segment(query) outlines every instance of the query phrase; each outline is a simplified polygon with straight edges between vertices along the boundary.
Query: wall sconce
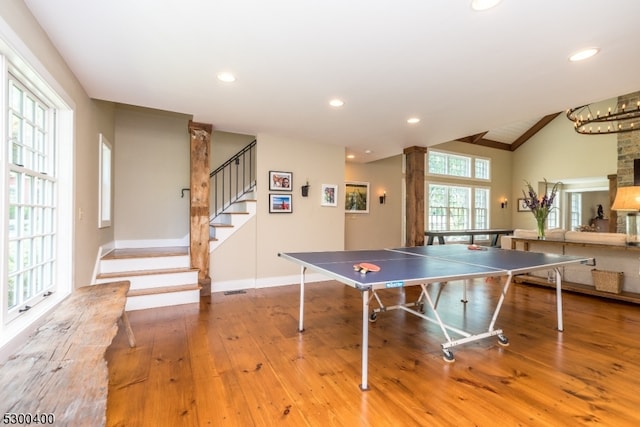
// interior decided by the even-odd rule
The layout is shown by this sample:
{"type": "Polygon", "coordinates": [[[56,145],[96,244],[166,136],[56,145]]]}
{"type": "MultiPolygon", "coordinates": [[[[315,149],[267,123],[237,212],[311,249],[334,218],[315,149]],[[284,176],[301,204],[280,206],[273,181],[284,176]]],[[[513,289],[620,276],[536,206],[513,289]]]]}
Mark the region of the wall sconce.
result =
{"type": "Polygon", "coordinates": [[[508,201],[505,197],[501,203],[501,208],[504,209],[508,207],[508,201]]]}
{"type": "Polygon", "coordinates": [[[307,180],[306,184],[301,187],[301,191],[302,197],[308,197],[308,193],[310,185],[309,184],[307,180]]]}
{"type": "Polygon", "coordinates": [[[382,196],[381,194],[379,197],[380,204],[385,204],[386,202],[386,192],[384,192],[382,196]]]}

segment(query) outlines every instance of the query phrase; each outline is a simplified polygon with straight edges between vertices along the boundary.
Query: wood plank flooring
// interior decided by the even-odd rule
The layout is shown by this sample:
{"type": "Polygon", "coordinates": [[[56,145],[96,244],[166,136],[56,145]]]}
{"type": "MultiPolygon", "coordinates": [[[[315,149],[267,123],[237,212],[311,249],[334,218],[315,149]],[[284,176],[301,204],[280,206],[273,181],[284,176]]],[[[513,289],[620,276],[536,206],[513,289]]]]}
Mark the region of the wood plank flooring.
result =
{"type": "MultiPolygon", "coordinates": [[[[437,326],[401,311],[380,313],[376,323],[370,324],[369,391],[360,391],[361,341],[361,293],[333,281],[306,285],[305,333],[297,333],[299,286],[289,286],[255,290],[233,295],[215,293],[196,304],[130,312],[129,318],[137,338],[137,348],[129,348],[125,332],[120,330],[107,353],[110,379],[107,413],[107,426],[568,426],[639,426],[640,420],[640,312],[638,306],[569,293],[564,293],[565,333],[556,331],[555,298],[553,290],[525,285],[513,285],[497,322],[511,341],[509,347],[501,347],[494,338],[455,347],[456,362],[449,364],[442,360],[440,346],[444,339],[437,326]]],[[[500,288],[479,280],[468,286],[468,304],[460,303],[462,287],[449,284],[440,301],[441,314],[449,322],[463,328],[481,330],[490,319],[500,288]]],[[[418,288],[381,293],[385,303],[416,299],[418,288]]]]}

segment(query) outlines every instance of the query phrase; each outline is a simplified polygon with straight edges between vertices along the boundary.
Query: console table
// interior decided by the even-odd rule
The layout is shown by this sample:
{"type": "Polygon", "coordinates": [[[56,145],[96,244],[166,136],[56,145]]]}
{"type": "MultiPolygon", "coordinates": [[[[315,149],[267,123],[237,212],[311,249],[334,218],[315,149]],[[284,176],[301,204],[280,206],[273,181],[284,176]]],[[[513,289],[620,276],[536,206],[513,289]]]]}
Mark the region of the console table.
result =
{"type": "MultiPolygon", "coordinates": [[[[523,238],[511,237],[511,249],[515,251],[518,242],[522,243],[524,251],[528,251],[530,244],[534,243],[536,244],[561,246],[563,255],[565,252],[565,247],[571,247],[594,248],[618,251],[628,251],[640,253],[640,247],[636,246],[599,244],[599,243],[576,242],[560,240],[542,240],[527,238],[523,238]]],[[[640,293],[623,291],[618,294],[595,290],[593,287],[578,283],[570,282],[562,280],[562,289],[578,293],[596,296],[631,303],[640,304],[640,293]]],[[[514,277],[514,282],[519,283],[523,282],[538,285],[555,288],[555,284],[549,282],[545,279],[529,275],[522,275],[514,277]]]]}
{"type": "Polygon", "coordinates": [[[474,237],[480,235],[492,235],[491,246],[498,246],[499,239],[501,235],[508,235],[513,234],[514,229],[474,229],[472,230],[452,230],[426,231],[424,236],[428,236],[427,245],[432,245],[436,236],[437,236],[439,244],[445,244],[445,237],[452,236],[470,236],[470,243],[474,244],[474,237]]]}
{"type": "Polygon", "coordinates": [[[563,246],[563,248],[568,246],[581,247],[606,248],[614,250],[633,251],[640,252],[640,246],[622,245],[611,245],[598,243],[576,242],[561,240],[543,240],[527,238],[513,237],[511,239],[511,249],[515,251],[517,242],[523,242],[525,252],[529,250],[529,244],[531,243],[554,244],[563,246]]]}

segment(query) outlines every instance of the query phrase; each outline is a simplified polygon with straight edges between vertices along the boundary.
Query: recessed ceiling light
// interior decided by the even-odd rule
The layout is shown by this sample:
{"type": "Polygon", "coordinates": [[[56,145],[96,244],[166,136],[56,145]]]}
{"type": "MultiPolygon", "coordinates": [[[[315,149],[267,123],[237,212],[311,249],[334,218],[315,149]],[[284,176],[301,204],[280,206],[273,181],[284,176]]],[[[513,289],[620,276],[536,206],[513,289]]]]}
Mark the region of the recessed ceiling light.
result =
{"type": "Polygon", "coordinates": [[[490,9],[496,6],[500,3],[501,0],[472,0],[471,2],[471,6],[473,10],[478,11],[482,11],[490,9]]]}
{"type": "Polygon", "coordinates": [[[420,119],[416,117],[412,117],[407,120],[407,123],[411,124],[415,124],[420,122],[420,119]]]}
{"type": "Polygon", "coordinates": [[[217,74],[217,76],[218,80],[229,83],[234,82],[235,82],[236,78],[235,77],[232,73],[228,72],[221,72],[217,74]]]}
{"type": "Polygon", "coordinates": [[[371,154],[372,152],[372,150],[368,149],[366,151],[365,149],[365,154],[371,154]]]}
{"type": "Polygon", "coordinates": [[[352,154],[348,154],[350,155],[347,155],[347,159],[354,159],[355,157],[356,156],[352,154]]]}
{"type": "Polygon", "coordinates": [[[329,104],[333,107],[341,107],[344,105],[344,101],[340,100],[342,99],[335,98],[331,100],[330,99],[329,104]]]}
{"type": "Polygon", "coordinates": [[[594,47],[590,47],[579,51],[569,56],[569,61],[575,62],[578,61],[584,60],[594,56],[595,55],[599,52],[599,48],[594,47]]]}

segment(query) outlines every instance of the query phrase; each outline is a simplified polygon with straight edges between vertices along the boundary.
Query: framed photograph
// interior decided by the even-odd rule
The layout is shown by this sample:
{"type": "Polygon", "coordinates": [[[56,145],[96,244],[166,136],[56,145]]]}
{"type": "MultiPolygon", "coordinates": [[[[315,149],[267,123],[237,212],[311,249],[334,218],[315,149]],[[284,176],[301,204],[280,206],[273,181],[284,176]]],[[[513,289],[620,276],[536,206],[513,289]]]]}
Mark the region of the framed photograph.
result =
{"type": "Polygon", "coordinates": [[[337,207],[338,187],[339,186],[330,184],[322,184],[322,188],[321,191],[322,195],[321,206],[324,206],[337,207]]]}
{"type": "Polygon", "coordinates": [[[517,211],[520,212],[529,212],[530,210],[530,208],[528,208],[524,198],[520,198],[518,199],[517,200],[517,211]]]}
{"type": "Polygon", "coordinates": [[[269,174],[269,191],[292,191],[293,182],[292,181],[292,172],[270,171],[269,174]]]}
{"type": "Polygon", "coordinates": [[[346,213],[369,213],[369,182],[357,182],[351,181],[345,183],[345,209],[346,213]]]}
{"type": "Polygon", "coordinates": [[[269,194],[269,213],[292,213],[292,195],[288,194],[269,194]]]}

